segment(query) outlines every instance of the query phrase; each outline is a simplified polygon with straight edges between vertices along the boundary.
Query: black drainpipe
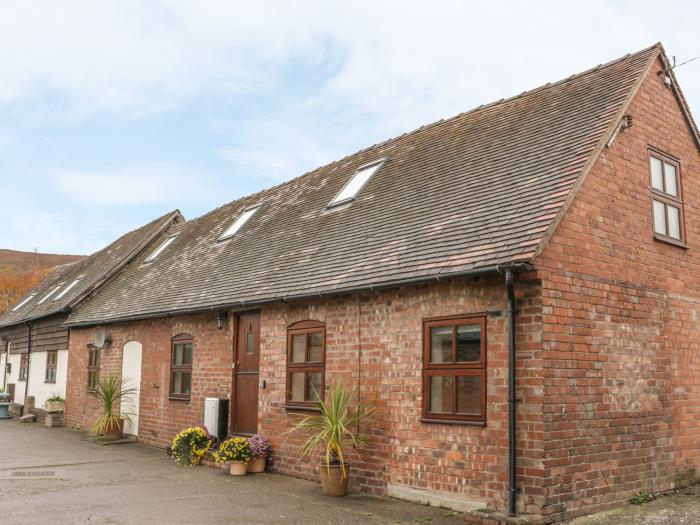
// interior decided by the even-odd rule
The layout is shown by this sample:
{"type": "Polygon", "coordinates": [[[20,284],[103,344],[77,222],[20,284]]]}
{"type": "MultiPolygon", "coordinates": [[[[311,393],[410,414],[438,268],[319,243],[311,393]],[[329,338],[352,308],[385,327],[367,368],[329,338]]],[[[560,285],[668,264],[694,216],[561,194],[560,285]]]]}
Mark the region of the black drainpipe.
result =
{"type": "MultiPolygon", "coordinates": [[[[30,372],[30,366],[32,342],[32,328],[31,324],[27,323],[28,332],[27,349],[27,376],[25,380],[25,391],[23,403],[23,406],[26,406],[26,401],[28,393],[28,387],[30,372]]],[[[22,415],[26,415],[23,408],[22,414],[22,415]]]]}
{"type": "Polygon", "coordinates": [[[509,444],[509,516],[516,516],[516,501],[517,491],[516,468],[516,365],[515,342],[515,311],[514,276],[512,266],[505,268],[505,280],[507,289],[508,305],[508,367],[509,371],[508,380],[508,410],[509,444]]]}

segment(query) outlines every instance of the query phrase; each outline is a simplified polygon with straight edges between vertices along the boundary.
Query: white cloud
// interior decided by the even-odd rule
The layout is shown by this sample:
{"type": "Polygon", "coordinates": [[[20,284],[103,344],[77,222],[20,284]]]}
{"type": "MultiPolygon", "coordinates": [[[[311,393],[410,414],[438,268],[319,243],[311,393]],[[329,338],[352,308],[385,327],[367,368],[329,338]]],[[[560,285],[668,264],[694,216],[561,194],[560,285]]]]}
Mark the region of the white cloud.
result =
{"type": "Polygon", "coordinates": [[[197,201],[208,198],[210,194],[201,182],[204,177],[195,170],[176,165],[157,163],[153,164],[135,164],[113,169],[93,171],[66,171],[54,173],[49,179],[69,200],[94,207],[105,206],[137,206],[197,201]]]}

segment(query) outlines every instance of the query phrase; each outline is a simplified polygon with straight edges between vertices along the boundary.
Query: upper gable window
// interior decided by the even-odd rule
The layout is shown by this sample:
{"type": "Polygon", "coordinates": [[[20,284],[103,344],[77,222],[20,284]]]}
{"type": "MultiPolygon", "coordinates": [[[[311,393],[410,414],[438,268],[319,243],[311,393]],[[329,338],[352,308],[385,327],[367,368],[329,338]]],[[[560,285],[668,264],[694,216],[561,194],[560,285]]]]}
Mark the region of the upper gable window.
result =
{"type": "Polygon", "coordinates": [[[253,207],[247,208],[219,238],[219,240],[224,240],[229,238],[235,235],[244,225],[260,207],[260,204],[253,207]]]}
{"type": "Polygon", "coordinates": [[[386,159],[382,159],[359,167],[352,177],[332,200],[327,207],[332,207],[352,201],[356,197],[359,192],[382,166],[386,159]]]}
{"type": "Polygon", "coordinates": [[[68,293],[71,289],[77,285],[84,276],[85,275],[81,275],[78,277],[59,293],[54,299],[54,301],[56,301],[60,299],[68,293]]]}
{"type": "Polygon", "coordinates": [[[37,293],[33,293],[17,305],[12,309],[13,312],[16,311],[29,302],[36,294],[37,293]]]}
{"type": "Polygon", "coordinates": [[[683,242],[684,236],[682,215],[683,208],[681,196],[680,167],[678,161],[653,151],[650,154],[650,167],[653,209],[654,232],[656,237],[662,240],[674,242],[683,242]]]}
{"type": "Polygon", "coordinates": [[[147,263],[153,261],[176,239],[177,235],[172,235],[174,236],[169,237],[159,245],[157,249],[146,258],[144,262],[147,263]]]}

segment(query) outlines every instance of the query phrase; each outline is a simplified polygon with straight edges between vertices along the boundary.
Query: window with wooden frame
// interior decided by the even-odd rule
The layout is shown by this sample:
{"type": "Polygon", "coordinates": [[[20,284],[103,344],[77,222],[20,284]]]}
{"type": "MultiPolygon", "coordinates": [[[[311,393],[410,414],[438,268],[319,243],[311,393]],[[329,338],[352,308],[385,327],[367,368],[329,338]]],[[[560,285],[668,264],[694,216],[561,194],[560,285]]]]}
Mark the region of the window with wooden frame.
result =
{"type": "Polygon", "coordinates": [[[26,381],[28,376],[29,357],[28,353],[21,354],[19,372],[18,381],[26,381]]]}
{"type": "Polygon", "coordinates": [[[654,150],[650,150],[650,169],[652,196],[654,234],[655,238],[676,244],[682,244],[684,240],[683,215],[683,207],[681,193],[680,168],[679,162],[671,157],[660,153],[654,150]]]}
{"type": "Polygon", "coordinates": [[[307,407],[317,407],[319,399],[323,399],[325,386],[325,353],[326,337],[325,324],[315,321],[302,321],[291,325],[288,329],[287,372],[286,404],[290,406],[307,407]]]}
{"type": "Polygon", "coordinates": [[[99,383],[100,361],[100,349],[95,347],[90,347],[88,355],[88,365],[87,369],[88,373],[87,378],[87,390],[90,392],[96,392],[99,383]]]}
{"type": "Polygon", "coordinates": [[[171,367],[170,382],[170,399],[189,400],[191,391],[193,348],[193,337],[187,334],[181,334],[172,339],[171,367]]]}
{"type": "Polygon", "coordinates": [[[425,320],[423,324],[423,421],[432,422],[474,424],[484,424],[486,419],[486,316],[464,316],[425,320]]]}
{"type": "Polygon", "coordinates": [[[48,351],[46,355],[45,383],[56,383],[57,358],[57,351],[48,351]]]}

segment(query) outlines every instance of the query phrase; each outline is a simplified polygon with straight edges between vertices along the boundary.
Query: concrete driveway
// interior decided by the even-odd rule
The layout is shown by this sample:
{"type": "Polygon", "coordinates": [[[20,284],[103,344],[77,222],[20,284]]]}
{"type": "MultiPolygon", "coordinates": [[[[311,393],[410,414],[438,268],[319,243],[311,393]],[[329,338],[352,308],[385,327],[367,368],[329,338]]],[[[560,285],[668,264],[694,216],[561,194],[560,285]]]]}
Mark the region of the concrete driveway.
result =
{"type": "Polygon", "coordinates": [[[99,446],[86,441],[85,435],[63,428],[46,428],[36,424],[24,425],[14,420],[0,420],[0,521],[3,525],[20,524],[173,524],[177,523],[198,524],[377,524],[422,523],[455,525],[462,522],[462,516],[444,509],[427,507],[385,498],[378,498],[356,493],[344,498],[333,499],[323,496],[317,483],[267,473],[235,478],[220,470],[206,467],[178,467],[160,450],[135,444],[99,446]]]}

